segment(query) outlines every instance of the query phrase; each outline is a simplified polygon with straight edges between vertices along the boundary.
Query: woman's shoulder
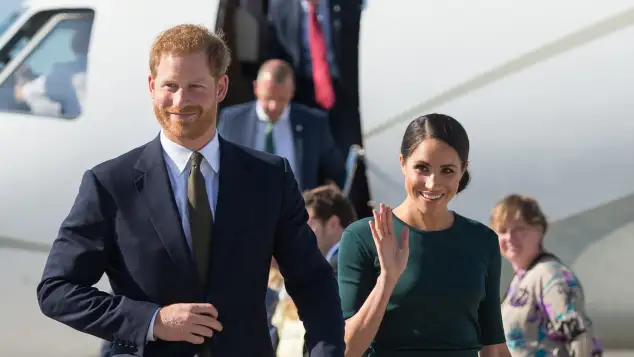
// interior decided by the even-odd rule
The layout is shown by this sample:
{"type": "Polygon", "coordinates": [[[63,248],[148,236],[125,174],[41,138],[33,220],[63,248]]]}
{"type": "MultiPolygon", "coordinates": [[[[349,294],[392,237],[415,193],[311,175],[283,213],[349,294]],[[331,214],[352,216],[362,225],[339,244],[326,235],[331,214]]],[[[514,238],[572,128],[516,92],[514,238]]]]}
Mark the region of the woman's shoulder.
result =
{"type": "Polygon", "coordinates": [[[369,224],[372,218],[368,217],[357,220],[346,227],[342,235],[341,242],[342,245],[366,245],[373,242],[373,240],[369,224]]]}
{"type": "MultiPolygon", "coordinates": [[[[367,218],[362,218],[348,225],[344,231],[344,236],[354,236],[355,238],[374,245],[373,241],[372,234],[369,223],[375,219],[372,217],[365,217],[367,218]]],[[[399,230],[407,226],[394,215],[393,219],[393,223],[395,232],[399,230]]]]}
{"type": "Polygon", "coordinates": [[[531,270],[535,276],[539,278],[546,284],[549,282],[561,281],[565,281],[570,284],[577,285],[577,279],[571,268],[569,267],[556,257],[550,254],[546,254],[541,258],[538,261],[531,270]]]}
{"type": "Polygon", "coordinates": [[[494,244],[497,249],[498,244],[497,241],[497,234],[490,228],[486,225],[474,219],[466,217],[454,212],[455,217],[455,221],[454,223],[459,230],[464,233],[468,236],[477,238],[476,241],[481,241],[483,240],[489,242],[489,244],[494,244]]]}
{"type": "Polygon", "coordinates": [[[370,235],[371,237],[371,230],[370,232],[369,222],[374,218],[370,217],[365,217],[367,218],[362,218],[354,222],[347,226],[344,232],[347,232],[355,234],[361,236],[365,236],[370,235]]]}

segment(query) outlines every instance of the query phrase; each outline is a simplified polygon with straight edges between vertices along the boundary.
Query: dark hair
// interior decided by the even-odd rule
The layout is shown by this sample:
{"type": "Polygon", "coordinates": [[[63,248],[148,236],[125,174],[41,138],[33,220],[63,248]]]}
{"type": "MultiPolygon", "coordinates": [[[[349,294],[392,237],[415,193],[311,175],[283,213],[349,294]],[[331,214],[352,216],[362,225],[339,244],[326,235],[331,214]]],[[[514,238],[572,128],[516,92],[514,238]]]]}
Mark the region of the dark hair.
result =
{"type": "MultiPolygon", "coordinates": [[[[469,141],[467,133],[461,124],[455,119],[447,115],[434,113],[418,117],[409,124],[404,134],[401,146],[401,154],[406,161],[410,156],[422,142],[425,138],[433,138],[441,140],[453,148],[458,153],[463,168],[468,160],[469,150],[469,141]]],[[[464,190],[468,185],[470,181],[470,174],[466,169],[458,185],[458,193],[464,190]]]]}
{"type": "Polygon", "coordinates": [[[350,224],[358,219],[354,208],[351,202],[335,184],[327,184],[310,190],[303,193],[306,208],[314,211],[314,216],[324,222],[333,216],[337,216],[342,227],[345,228],[350,224]]]}

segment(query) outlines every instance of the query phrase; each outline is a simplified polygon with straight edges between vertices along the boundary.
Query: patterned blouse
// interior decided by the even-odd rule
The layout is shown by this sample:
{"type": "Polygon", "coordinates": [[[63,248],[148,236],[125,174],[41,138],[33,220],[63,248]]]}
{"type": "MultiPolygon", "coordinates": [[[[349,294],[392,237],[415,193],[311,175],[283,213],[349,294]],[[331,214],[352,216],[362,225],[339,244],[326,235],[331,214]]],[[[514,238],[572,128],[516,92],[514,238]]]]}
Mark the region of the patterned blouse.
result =
{"type": "Polygon", "coordinates": [[[502,315],[508,348],[513,357],[601,357],[603,352],[593,332],[591,320],[586,314],[584,297],[581,285],[570,269],[563,264],[555,257],[549,254],[542,254],[528,270],[514,277],[508,292],[502,303],[502,315]]]}

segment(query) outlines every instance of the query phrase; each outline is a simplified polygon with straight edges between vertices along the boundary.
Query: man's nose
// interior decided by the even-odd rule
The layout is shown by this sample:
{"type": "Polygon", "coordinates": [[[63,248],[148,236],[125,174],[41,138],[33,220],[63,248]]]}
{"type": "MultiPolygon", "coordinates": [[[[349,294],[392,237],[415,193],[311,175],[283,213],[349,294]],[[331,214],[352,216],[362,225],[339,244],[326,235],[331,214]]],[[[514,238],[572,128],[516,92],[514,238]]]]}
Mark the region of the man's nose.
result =
{"type": "Polygon", "coordinates": [[[269,101],[269,102],[268,106],[270,111],[275,112],[277,111],[278,107],[278,105],[276,101],[269,101]]]}
{"type": "Polygon", "coordinates": [[[179,108],[184,108],[187,104],[187,97],[185,89],[181,88],[179,90],[173,93],[172,100],[173,106],[175,106],[179,108]]]}

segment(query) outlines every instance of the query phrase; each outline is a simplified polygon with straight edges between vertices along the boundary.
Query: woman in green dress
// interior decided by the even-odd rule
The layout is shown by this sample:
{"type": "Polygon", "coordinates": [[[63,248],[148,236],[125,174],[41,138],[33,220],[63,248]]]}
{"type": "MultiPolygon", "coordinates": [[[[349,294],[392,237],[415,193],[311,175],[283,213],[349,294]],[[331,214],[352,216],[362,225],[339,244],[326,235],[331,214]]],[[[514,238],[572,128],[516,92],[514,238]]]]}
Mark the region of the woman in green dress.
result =
{"type": "Polygon", "coordinates": [[[447,115],[431,114],[414,119],[406,129],[401,146],[400,163],[405,180],[406,199],[394,210],[382,204],[372,217],[356,221],[345,230],[340,243],[338,276],[342,308],[346,322],[346,356],[397,357],[485,357],[508,356],[501,317],[499,287],[501,260],[496,234],[485,225],[448,210],[448,202],[469,183],[468,163],[469,143],[467,133],[459,122],[447,115]]]}

